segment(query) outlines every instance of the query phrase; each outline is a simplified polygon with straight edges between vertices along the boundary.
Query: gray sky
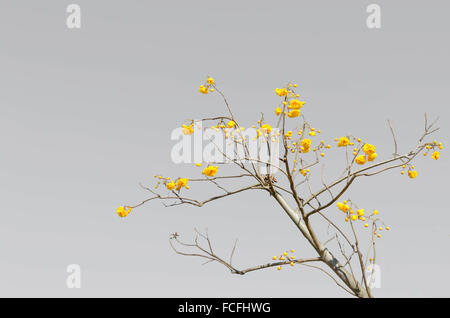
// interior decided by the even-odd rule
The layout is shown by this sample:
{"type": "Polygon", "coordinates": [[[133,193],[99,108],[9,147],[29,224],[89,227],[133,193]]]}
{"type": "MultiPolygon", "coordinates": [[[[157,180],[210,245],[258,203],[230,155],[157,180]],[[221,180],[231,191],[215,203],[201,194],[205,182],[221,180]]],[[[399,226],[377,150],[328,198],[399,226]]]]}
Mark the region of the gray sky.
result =
{"type": "MultiPolygon", "coordinates": [[[[353,132],[376,145],[379,158],[389,158],[393,146],[386,119],[394,121],[401,152],[412,148],[423,129],[423,113],[440,117],[438,140],[449,146],[449,60],[450,5],[443,1],[263,1],[76,1],[82,8],[82,28],[72,31],[65,26],[67,1],[40,1],[1,1],[0,6],[0,71],[0,142],[2,150],[0,181],[3,217],[0,222],[0,296],[235,297],[339,297],[347,295],[319,271],[299,266],[280,271],[272,269],[235,277],[219,264],[200,265],[202,260],[175,255],[168,245],[168,234],[177,231],[187,239],[193,237],[193,228],[208,228],[218,251],[228,256],[236,238],[240,238],[234,264],[241,268],[269,261],[272,255],[293,247],[298,257],[316,256],[282,211],[266,193],[252,192],[199,208],[182,206],[167,209],[156,202],[137,209],[125,220],[114,214],[118,205],[136,203],[148,196],[137,184],[154,185],[153,175],[199,175],[198,168],[172,164],[170,132],[187,118],[222,114],[225,109],[218,95],[201,95],[197,89],[210,74],[228,97],[237,116],[250,126],[262,111],[272,118],[277,99],[273,90],[290,80],[299,83],[305,104],[304,113],[327,141],[353,132]],[[381,4],[382,26],[378,31],[366,28],[366,6],[371,3],[381,4]],[[73,263],[82,266],[82,289],[66,288],[66,267],[73,263]]],[[[449,159],[445,147],[438,161],[420,157],[415,165],[419,175],[415,181],[401,175],[399,170],[357,182],[348,194],[368,209],[377,208],[392,229],[378,241],[377,261],[382,271],[382,288],[373,291],[377,297],[448,297],[450,218],[445,201],[449,159]]],[[[334,207],[327,212],[334,217],[339,213],[334,207]]]]}

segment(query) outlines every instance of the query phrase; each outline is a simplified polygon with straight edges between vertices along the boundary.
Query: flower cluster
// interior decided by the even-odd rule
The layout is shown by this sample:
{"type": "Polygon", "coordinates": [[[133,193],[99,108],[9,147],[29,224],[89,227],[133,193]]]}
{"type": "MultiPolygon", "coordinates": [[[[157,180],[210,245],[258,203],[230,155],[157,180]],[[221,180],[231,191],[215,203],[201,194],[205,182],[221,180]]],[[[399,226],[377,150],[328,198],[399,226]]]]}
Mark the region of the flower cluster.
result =
{"type": "Polygon", "coordinates": [[[128,206],[119,206],[116,211],[117,211],[117,214],[121,217],[125,217],[131,212],[132,208],[128,206]]]}
{"type": "Polygon", "coordinates": [[[443,148],[442,142],[433,141],[432,143],[426,145],[424,155],[426,157],[429,152],[433,151],[431,157],[435,160],[439,159],[440,153],[436,149],[442,150],[443,148]]]}
{"type": "Polygon", "coordinates": [[[282,113],[290,118],[300,117],[300,110],[306,102],[298,99],[299,95],[295,92],[294,88],[296,88],[298,84],[289,83],[287,87],[283,88],[276,88],[275,93],[279,96],[284,98],[280,106],[275,109],[275,113],[278,117],[282,113]]]}
{"type": "MultiPolygon", "coordinates": [[[[296,251],[293,249],[289,250],[291,251],[287,251],[283,252],[280,256],[273,256],[272,259],[273,261],[278,260],[283,261],[286,263],[282,265],[286,265],[288,264],[292,266],[294,266],[295,262],[295,256],[292,254],[296,251]],[[289,256],[288,254],[290,253],[291,255],[289,256]]],[[[282,267],[278,265],[277,270],[281,270],[282,267]]]]}
{"type": "Polygon", "coordinates": [[[187,185],[189,179],[187,178],[178,178],[175,180],[173,180],[169,177],[164,178],[164,177],[155,175],[154,177],[158,180],[156,186],[155,184],[155,189],[157,189],[161,184],[165,186],[167,190],[171,191],[175,189],[175,190],[180,191],[183,187],[187,189],[191,188],[187,185]]]}
{"type": "Polygon", "coordinates": [[[193,122],[192,124],[188,126],[183,124],[182,127],[182,131],[184,135],[191,135],[194,131],[193,126],[193,122]]]}
{"type": "Polygon", "coordinates": [[[218,168],[218,166],[212,166],[210,165],[206,167],[202,172],[202,174],[203,174],[209,177],[214,177],[216,175],[218,168]]]}
{"type": "MultiPolygon", "coordinates": [[[[358,208],[353,202],[345,201],[342,202],[337,202],[337,206],[339,210],[345,213],[345,221],[347,222],[350,220],[354,222],[359,220],[365,223],[362,225],[366,228],[369,227],[369,223],[366,222],[371,219],[374,229],[374,234],[379,238],[382,236],[376,232],[377,227],[380,232],[384,227],[377,225],[381,221],[377,216],[379,212],[375,209],[370,215],[366,215],[364,208],[358,208]]],[[[391,228],[387,225],[386,230],[388,230],[391,228]]]]}
{"type": "Polygon", "coordinates": [[[205,85],[200,85],[199,91],[204,94],[208,94],[208,91],[213,92],[214,90],[213,85],[214,87],[214,79],[210,77],[208,77],[206,81],[205,85]]]}

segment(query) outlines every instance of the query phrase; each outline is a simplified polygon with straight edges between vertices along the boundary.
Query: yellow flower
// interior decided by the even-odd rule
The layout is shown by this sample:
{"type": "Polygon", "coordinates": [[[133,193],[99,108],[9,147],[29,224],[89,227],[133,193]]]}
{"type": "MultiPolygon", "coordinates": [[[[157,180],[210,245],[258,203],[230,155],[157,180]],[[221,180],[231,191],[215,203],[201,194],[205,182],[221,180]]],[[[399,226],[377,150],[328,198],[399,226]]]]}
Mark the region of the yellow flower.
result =
{"type": "Polygon", "coordinates": [[[194,132],[193,125],[192,123],[190,126],[182,125],[182,131],[184,135],[190,135],[194,132]]]}
{"type": "Polygon", "coordinates": [[[366,157],[364,155],[360,155],[356,157],[355,160],[356,163],[361,165],[365,163],[366,161],[366,157]]]}
{"type": "Polygon", "coordinates": [[[416,178],[417,176],[417,171],[413,170],[409,170],[408,172],[408,176],[412,179],[416,178]]]}
{"type": "Polygon", "coordinates": [[[235,122],[233,121],[229,121],[227,125],[229,129],[230,128],[233,128],[235,126],[235,122]]]}
{"type": "Polygon", "coordinates": [[[206,86],[201,85],[199,89],[200,92],[204,94],[208,94],[208,87],[204,87],[206,86]]]}
{"type": "Polygon", "coordinates": [[[196,166],[199,167],[203,164],[201,163],[196,163],[196,166]]]}
{"type": "Polygon", "coordinates": [[[292,137],[292,131],[288,131],[285,135],[287,137],[292,137]]]}
{"type": "Polygon", "coordinates": [[[298,117],[300,114],[300,110],[296,109],[292,109],[294,110],[290,110],[288,113],[288,117],[293,118],[298,117]]]}
{"type": "Polygon", "coordinates": [[[205,168],[202,172],[202,174],[206,175],[207,176],[212,177],[217,173],[218,167],[219,166],[209,166],[205,168]]]}
{"type": "Polygon", "coordinates": [[[207,79],[207,83],[210,85],[213,85],[214,83],[214,79],[210,77],[207,79]]]}
{"type": "Polygon", "coordinates": [[[189,179],[187,178],[181,178],[177,180],[177,190],[180,191],[180,189],[186,186],[189,179]]]}
{"type": "Polygon", "coordinates": [[[358,217],[356,216],[358,215],[352,215],[352,218],[351,216],[352,221],[356,221],[358,217]]]}
{"type": "Polygon", "coordinates": [[[377,153],[371,153],[373,154],[369,154],[367,157],[368,161],[372,161],[376,159],[377,157],[377,153]]]}
{"type": "Polygon", "coordinates": [[[261,126],[262,133],[263,132],[267,134],[269,134],[271,132],[271,128],[273,127],[269,126],[271,125],[265,124],[261,126]]]}
{"type": "Polygon", "coordinates": [[[300,101],[296,99],[292,99],[294,100],[291,100],[289,105],[288,108],[290,109],[294,109],[299,110],[305,103],[304,101],[300,101]]]}
{"type": "Polygon", "coordinates": [[[117,214],[121,217],[125,217],[130,213],[132,208],[131,207],[127,207],[119,206],[117,209],[117,214]]]}
{"type": "Polygon", "coordinates": [[[375,152],[375,146],[367,143],[365,145],[364,143],[363,149],[364,153],[366,153],[368,155],[374,154],[375,152]]]}
{"type": "Polygon", "coordinates": [[[276,88],[275,91],[278,96],[286,96],[288,93],[287,89],[283,88],[282,89],[276,88]]]}
{"type": "Polygon", "coordinates": [[[273,260],[277,260],[277,256],[273,256],[272,260],[273,258],[273,260]]]}
{"type": "Polygon", "coordinates": [[[315,136],[316,132],[315,134],[315,131],[310,131],[309,134],[311,136],[315,136]]]}
{"type": "Polygon", "coordinates": [[[350,142],[348,138],[346,137],[341,137],[338,142],[337,146],[340,147],[346,146],[350,144],[350,142]]]}
{"type": "Polygon", "coordinates": [[[301,146],[301,151],[304,152],[308,152],[310,148],[311,144],[311,140],[309,139],[303,139],[300,144],[301,146]]]}
{"type": "Polygon", "coordinates": [[[337,205],[340,210],[346,213],[349,210],[349,206],[346,204],[339,202],[338,201],[337,205]]]}
{"type": "Polygon", "coordinates": [[[179,190],[183,187],[186,187],[188,180],[188,178],[181,178],[177,180],[176,185],[176,189],[179,190]]]}
{"type": "Polygon", "coordinates": [[[438,159],[440,154],[438,153],[440,152],[435,151],[436,152],[433,152],[432,157],[435,161],[436,160],[438,159]]]}
{"type": "Polygon", "coordinates": [[[174,182],[172,181],[171,181],[167,183],[166,186],[168,190],[173,190],[175,187],[176,186],[174,182]]]}
{"type": "Polygon", "coordinates": [[[282,111],[280,107],[278,107],[275,109],[275,113],[278,117],[280,115],[282,111]]]}
{"type": "Polygon", "coordinates": [[[358,210],[357,211],[357,215],[359,216],[363,216],[364,214],[364,209],[360,209],[358,210]]]}

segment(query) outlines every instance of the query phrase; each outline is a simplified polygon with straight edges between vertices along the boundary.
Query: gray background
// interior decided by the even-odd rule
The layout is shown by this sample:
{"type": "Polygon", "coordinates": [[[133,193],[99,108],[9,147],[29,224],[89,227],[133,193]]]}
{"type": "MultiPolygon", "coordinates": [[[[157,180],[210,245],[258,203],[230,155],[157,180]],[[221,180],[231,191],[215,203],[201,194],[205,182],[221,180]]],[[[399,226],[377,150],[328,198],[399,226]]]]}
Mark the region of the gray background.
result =
{"type": "MultiPolygon", "coordinates": [[[[148,196],[137,184],[153,185],[153,175],[199,175],[198,168],[172,164],[170,132],[185,119],[224,112],[219,96],[198,94],[198,87],[208,75],[213,75],[244,124],[251,125],[260,111],[272,115],[278,99],[272,90],[291,80],[299,83],[306,102],[304,112],[326,140],[352,132],[374,143],[381,159],[392,153],[392,140],[385,120],[389,118],[395,123],[401,151],[409,150],[423,130],[423,113],[441,117],[438,139],[448,146],[449,53],[449,4],[443,1],[375,1],[382,6],[382,29],[370,31],[365,25],[367,1],[115,1],[76,1],[82,7],[82,29],[70,31],[65,25],[67,1],[53,1],[0,1],[0,142],[2,150],[0,172],[1,213],[0,228],[0,296],[78,296],[253,297],[338,297],[347,295],[319,271],[301,267],[262,271],[235,277],[219,264],[200,265],[201,260],[175,255],[168,245],[168,234],[177,231],[190,240],[194,227],[208,228],[218,251],[227,256],[236,237],[240,240],[234,263],[241,268],[265,262],[284,249],[295,248],[297,257],[314,255],[286,216],[266,194],[255,192],[219,201],[201,209],[184,206],[166,209],[156,202],[135,210],[132,216],[122,220],[114,213],[117,205],[138,202],[148,196]],[[66,267],[73,262],[82,267],[82,289],[66,289],[66,267]]],[[[400,175],[399,170],[358,182],[349,194],[365,207],[378,209],[393,230],[378,241],[378,263],[382,270],[382,288],[375,290],[375,296],[449,296],[449,214],[446,200],[449,158],[445,148],[438,161],[420,157],[416,164],[419,175],[415,181],[400,175]]],[[[335,208],[326,213],[337,215],[335,208]]]]}

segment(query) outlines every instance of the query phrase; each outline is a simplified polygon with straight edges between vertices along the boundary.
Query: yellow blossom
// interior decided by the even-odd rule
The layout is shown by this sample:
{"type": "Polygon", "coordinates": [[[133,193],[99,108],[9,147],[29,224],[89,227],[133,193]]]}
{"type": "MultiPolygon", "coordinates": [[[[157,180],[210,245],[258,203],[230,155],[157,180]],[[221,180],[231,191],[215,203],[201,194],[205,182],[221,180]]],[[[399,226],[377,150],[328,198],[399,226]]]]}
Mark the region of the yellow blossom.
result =
{"type": "Polygon", "coordinates": [[[218,167],[219,166],[209,166],[205,168],[202,172],[202,174],[206,175],[207,176],[212,177],[217,173],[218,167]]]}
{"type": "Polygon", "coordinates": [[[193,125],[192,123],[190,126],[182,125],[182,131],[184,135],[190,135],[194,132],[193,125]]]}
{"type": "Polygon", "coordinates": [[[375,146],[367,143],[365,145],[364,143],[363,149],[364,153],[368,154],[366,155],[370,155],[374,153],[375,153],[375,146]]]}
{"type": "Polygon", "coordinates": [[[214,83],[214,79],[211,77],[210,76],[207,80],[207,82],[209,85],[213,85],[214,83]]]}
{"type": "Polygon", "coordinates": [[[130,207],[119,206],[117,209],[117,214],[121,217],[125,217],[130,213],[132,208],[130,207]]]}
{"type": "Polygon", "coordinates": [[[174,182],[172,180],[170,183],[169,181],[166,185],[167,189],[169,190],[173,190],[175,187],[176,186],[174,182]]]}
{"type": "Polygon", "coordinates": [[[409,170],[408,172],[408,176],[412,179],[416,178],[417,176],[417,171],[413,170],[409,170]]]}
{"type": "Polygon", "coordinates": [[[280,107],[278,107],[275,109],[275,113],[278,117],[280,115],[282,111],[280,107]]]}
{"type": "Polygon", "coordinates": [[[229,121],[227,125],[229,129],[230,128],[233,128],[235,126],[235,122],[233,121],[229,121]]]}
{"type": "Polygon", "coordinates": [[[372,161],[376,159],[377,157],[377,153],[371,153],[373,154],[369,154],[367,157],[368,161],[372,161]]]}
{"type": "Polygon", "coordinates": [[[292,99],[294,100],[291,100],[289,105],[288,108],[290,109],[294,109],[298,110],[303,107],[303,106],[305,103],[304,101],[300,101],[296,99],[292,99]]]}
{"type": "Polygon", "coordinates": [[[433,152],[432,157],[435,161],[436,160],[438,159],[440,154],[438,153],[440,152],[435,151],[436,152],[433,152]]]}
{"type": "Polygon", "coordinates": [[[288,113],[288,117],[290,118],[294,118],[299,116],[300,114],[300,110],[296,109],[292,109],[294,110],[290,110],[288,113]]]}
{"type": "Polygon", "coordinates": [[[341,137],[339,140],[338,144],[336,145],[339,147],[341,147],[349,145],[350,143],[349,139],[346,137],[341,137]]]}
{"type": "Polygon", "coordinates": [[[270,125],[266,124],[262,125],[261,128],[262,132],[266,133],[264,134],[269,134],[271,131],[272,127],[270,125]]]}
{"type": "Polygon", "coordinates": [[[278,96],[286,96],[288,93],[287,89],[283,88],[282,89],[276,88],[275,91],[278,96]]]}
{"type": "Polygon", "coordinates": [[[338,208],[342,211],[346,213],[349,209],[349,206],[348,205],[344,203],[338,202],[337,205],[338,208]]]}
{"type": "Polygon", "coordinates": [[[361,165],[365,163],[366,161],[366,157],[364,155],[360,155],[356,157],[355,160],[356,163],[361,165]]]}
{"type": "Polygon", "coordinates": [[[179,190],[183,187],[186,187],[188,180],[188,178],[181,178],[177,180],[176,185],[176,189],[179,190]]]}
{"type": "Polygon", "coordinates": [[[208,87],[204,87],[206,86],[201,85],[199,89],[200,92],[204,94],[208,94],[208,87]]]}

